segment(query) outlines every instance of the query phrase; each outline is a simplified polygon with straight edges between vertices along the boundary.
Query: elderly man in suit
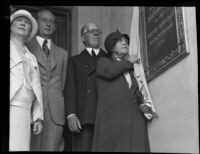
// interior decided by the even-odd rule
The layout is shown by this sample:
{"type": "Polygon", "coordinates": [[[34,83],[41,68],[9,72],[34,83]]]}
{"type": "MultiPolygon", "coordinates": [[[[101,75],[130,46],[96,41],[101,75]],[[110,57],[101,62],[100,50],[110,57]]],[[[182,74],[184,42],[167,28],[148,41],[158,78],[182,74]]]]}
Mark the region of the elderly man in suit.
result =
{"type": "Polygon", "coordinates": [[[96,81],[96,63],[98,58],[107,55],[105,51],[100,48],[101,36],[101,30],[96,24],[92,23],[88,23],[82,27],[81,32],[81,38],[84,45],[85,45],[85,49],[78,55],[71,57],[69,61],[68,70],[66,81],[65,89],[64,94],[65,92],[65,101],[67,114],[68,126],[70,131],[73,132],[72,137],[72,151],[91,151],[92,142],[94,127],[94,123],[96,111],[97,102],[96,81]]]}
{"type": "Polygon", "coordinates": [[[38,35],[27,45],[30,51],[34,54],[37,59],[39,66],[41,78],[41,82],[43,95],[44,109],[44,127],[43,131],[41,135],[33,135],[31,143],[31,150],[36,151],[64,151],[64,143],[63,130],[66,117],[65,116],[65,112],[63,95],[63,91],[65,83],[65,79],[67,67],[68,59],[68,52],[54,44],[51,38],[56,29],[56,22],[55,15],[51,12],[47,10],[42,10],[38,12],[38,35]]]}

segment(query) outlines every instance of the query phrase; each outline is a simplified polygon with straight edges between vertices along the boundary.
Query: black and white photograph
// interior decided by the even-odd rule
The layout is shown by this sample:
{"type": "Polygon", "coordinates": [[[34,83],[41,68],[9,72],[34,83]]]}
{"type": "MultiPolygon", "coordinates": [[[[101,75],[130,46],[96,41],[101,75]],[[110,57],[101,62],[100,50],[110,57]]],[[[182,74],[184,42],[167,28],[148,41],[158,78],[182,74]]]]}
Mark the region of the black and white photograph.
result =
{"type": "Polygon", "coordinates": [[[5,108],[7,119],[2,120],[7,129],[0,132],[4,135],[1,139],[1,151],[18,152],[24,151],[47,152],[113,152],[158,153],[199,153],[199,130],[198,75],[197,20],[197,7],[193,5],[154,5],[124,5],[75,5],[66,3],[55,5],[32,5],[24,3],[9,4],[7,9],[8,13],[5,17],[10,35],[4,32],[8,37],[8,51],[3,51],[9,54],[8,70],[9,84],[8,104],[5,108]]]}

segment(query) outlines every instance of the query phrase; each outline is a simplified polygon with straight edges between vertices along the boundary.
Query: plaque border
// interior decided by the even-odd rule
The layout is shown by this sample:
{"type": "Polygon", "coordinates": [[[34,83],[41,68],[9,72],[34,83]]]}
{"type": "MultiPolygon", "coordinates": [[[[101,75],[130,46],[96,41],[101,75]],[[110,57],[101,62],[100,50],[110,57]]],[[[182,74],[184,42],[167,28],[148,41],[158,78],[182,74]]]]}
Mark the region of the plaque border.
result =
{"type": "Polygon", "coordinates": [[[145,14],[145,7],[140,7],[140,24],[141,44],[142,62],[143,62],[144,70],[146,77],[148,82],[155,78],[173,66],[189,54],[186,47],[185,27],[184,23],[183,12],[182,7],[174,7],[175,15],[175,22],[177,35],[177,39],[178,43],[176,49],[173,50],[169,52],[166,56],[162,57],[156,62],[152,64],[149,64],[148,61],[150,60],[148,60],[146,32],[145,14]]]}

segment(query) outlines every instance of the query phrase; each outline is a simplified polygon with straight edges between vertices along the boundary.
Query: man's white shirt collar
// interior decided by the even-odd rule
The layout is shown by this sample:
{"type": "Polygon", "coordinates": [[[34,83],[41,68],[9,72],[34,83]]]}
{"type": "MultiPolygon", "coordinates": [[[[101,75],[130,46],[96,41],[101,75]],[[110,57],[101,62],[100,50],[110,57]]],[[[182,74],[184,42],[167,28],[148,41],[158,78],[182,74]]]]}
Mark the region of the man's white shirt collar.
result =
{"type": "MultiPolygon", "coordinates": [[[[36,38],[42,49],[42,47],[43,43],[45,39],[37,35],[36,38]]],[[[51,43],[51,39],[47,39],[47,43],[48,41],[47,45],[50,50],[51,43]]]]}
{"type": "Polygon", "coordinates": [[[98,55],[100,51],[100,49],[89,48],[86,48],[86,50],[90,53],[88,54],[92,55],[91,51],[92,53],[92,49],[93,49],[96,55],[98,55]]]}

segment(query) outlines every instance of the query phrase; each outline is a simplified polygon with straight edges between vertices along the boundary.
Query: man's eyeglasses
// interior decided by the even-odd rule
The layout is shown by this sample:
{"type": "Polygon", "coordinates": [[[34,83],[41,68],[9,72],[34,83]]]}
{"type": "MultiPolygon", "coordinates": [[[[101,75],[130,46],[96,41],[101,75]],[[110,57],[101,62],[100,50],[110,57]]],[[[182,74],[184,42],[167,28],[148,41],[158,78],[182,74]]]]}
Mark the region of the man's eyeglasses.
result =
{"type": "Polygon", "coordinates": [[[97,29],[92,29],[88,31],[86,31],[86,32],[81,35],[83,35],[87,33],[94,34],[98,34],[98,35],[103,33],[99,30],[97,29]]]}
{"type": "Polygon", "coordinates": [[[55,24],[55,21],[54,21],[50,19],[49,20],[45,18],[40,18],[40,20],[41,22],[47,24],[45,23],[55,24]]]}

